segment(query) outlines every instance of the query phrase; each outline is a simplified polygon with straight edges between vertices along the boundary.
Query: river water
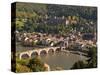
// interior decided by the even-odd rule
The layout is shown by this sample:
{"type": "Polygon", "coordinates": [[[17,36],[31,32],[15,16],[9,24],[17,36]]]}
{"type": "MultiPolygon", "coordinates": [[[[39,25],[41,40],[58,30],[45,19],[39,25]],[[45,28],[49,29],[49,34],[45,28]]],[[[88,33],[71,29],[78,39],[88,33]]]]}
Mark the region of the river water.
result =
{"type": "Polygon", "coordinates": [[[84,60],[88,59],[84,56],[81,56],[76,54],[68,53],[58,52],[60,53],[56,53],[49,55],[49,54],[45,56],[44,56],[40,58],[49,65],[50,65],[51,70],[53,70],[57,67],[59,67],[65,70],[67,70],[71,68],[75,62],[79,61],[80,60],[84,60]]]}

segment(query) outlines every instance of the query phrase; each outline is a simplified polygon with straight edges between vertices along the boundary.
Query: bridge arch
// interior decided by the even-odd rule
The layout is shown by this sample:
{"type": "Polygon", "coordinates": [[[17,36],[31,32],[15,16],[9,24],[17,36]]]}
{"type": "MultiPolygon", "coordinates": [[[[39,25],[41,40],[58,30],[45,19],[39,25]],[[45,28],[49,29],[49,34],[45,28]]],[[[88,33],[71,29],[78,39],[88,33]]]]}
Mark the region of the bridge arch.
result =
{"type": "Polygon", "coordinates": [[[52,48],[48,49],[48,54],[54,53],[56,51],[52,48]]]}
{"type": "Polygon", "coordinates": [[[20,55],[20,59],[26,59],[30,58],[30,57],[28,53],[24,53],[20,55]]]}
{"type": "Polygon", "coordinates": [[[59,48],[56,48],[55,51],[56,52],[62,51],[61,50],[60,46],[59,48]]]}
{"type": "Polygon", "coordinates": [[[40,53],[40,55],[45,55],[49,53],[45,50],[41,50],[40,53]]]}

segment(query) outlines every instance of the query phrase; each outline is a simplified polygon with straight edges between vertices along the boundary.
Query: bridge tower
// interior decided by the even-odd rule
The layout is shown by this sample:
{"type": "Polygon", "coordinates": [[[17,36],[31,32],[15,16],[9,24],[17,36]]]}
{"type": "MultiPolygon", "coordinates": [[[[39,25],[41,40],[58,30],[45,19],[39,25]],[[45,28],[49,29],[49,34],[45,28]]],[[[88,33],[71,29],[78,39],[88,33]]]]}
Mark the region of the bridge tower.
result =
{"type": "MultiPolygon", "coordinates": [[[[79,52],[80,56],[80,60],[83,60],[82,54],[83,53],[79,52]]],[[[81,46],[81,50],[82,52],[82,48],[84,47],[84,44],[82,44],[81,46]]]]}
{"type": "Polygon", "coordinates": [[[67,47],[67,49],[69,45],[68,40],[69,42],[69,38],[68,36],[65,40],[64,38],[64,47],[67,47]]]}

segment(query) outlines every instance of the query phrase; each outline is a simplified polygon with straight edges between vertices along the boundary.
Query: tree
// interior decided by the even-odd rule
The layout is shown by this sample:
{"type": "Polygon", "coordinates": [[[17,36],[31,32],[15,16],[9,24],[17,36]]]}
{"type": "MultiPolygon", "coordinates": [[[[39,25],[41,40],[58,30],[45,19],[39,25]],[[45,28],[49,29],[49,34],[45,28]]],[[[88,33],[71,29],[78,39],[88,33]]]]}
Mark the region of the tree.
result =
{"type": "Polygon", "coordinates": [[[44,63],[37,57],[35,58],[33,58],[29,60],[28,66],[33,72],[44,71],[45,71],[44,63]]]}
{"type": "Polygon", "coordinates": [[[26,72],[31,72],[30,68],[26,67],[28,66],[22,65],[17,63],[16,66],[16,72],[21,72],[19,73],[26,72]]]}
{"type": "Polygon", "coordinates": [[[16,72],[21,72],[19,73],[26,72],[31,72],[31,69],[27,67],[28,61],[30,60],[26,59],[28,60],[24,59],[21,59],[21,60],[18,58],[16,58],[16,67],[14,66],[16,68],[16,72]]]}
{"type": "Polygon", "coordinates": [[[32,19],[31,21],[30,19],[26,21],[24,26],[24,30],[28,32],[33,32],[34,31],[32,19]]]}
{"type": "Polygon", "coordinates": [[[24,26],[24,22],[22,21],[16,20],[16,29],[20,31],[22,31],[24,26]]]}
{"type": "Polygon", "coordinates": [[[88,53],[89,59],[87,60],[88,62],[88,68],[96,68],[97,66],[97,48],[96,47],[92,47],[90,48],[89,49],[88,53]]]}
{"type": "Polygon", "coordinates": [[[79,61],[77,62],[73,65],[71,69],[82,69],[86,67],[86,65],[83,61],[79,61]]]}

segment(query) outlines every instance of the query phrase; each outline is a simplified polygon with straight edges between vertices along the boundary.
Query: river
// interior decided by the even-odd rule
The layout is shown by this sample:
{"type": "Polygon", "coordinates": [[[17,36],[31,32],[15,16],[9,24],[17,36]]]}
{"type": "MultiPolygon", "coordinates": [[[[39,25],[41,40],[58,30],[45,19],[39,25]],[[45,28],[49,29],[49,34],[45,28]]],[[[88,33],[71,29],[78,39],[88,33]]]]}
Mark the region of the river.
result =
{"type": "Polygon", "coordinates": [[[45,56],[41,57],[41,59],[49,65],[50,65],[51,70],[53,70],[57,67],[59,67],[65,70],[67,70],[71,68],[75,62],[79,61],[80,60],[84,60],[88,59],[84,56],[81,56],[76,54],[68,53],[59,52],[59,53],[50,54],[49,56],[49,54],[45,56]]]}

